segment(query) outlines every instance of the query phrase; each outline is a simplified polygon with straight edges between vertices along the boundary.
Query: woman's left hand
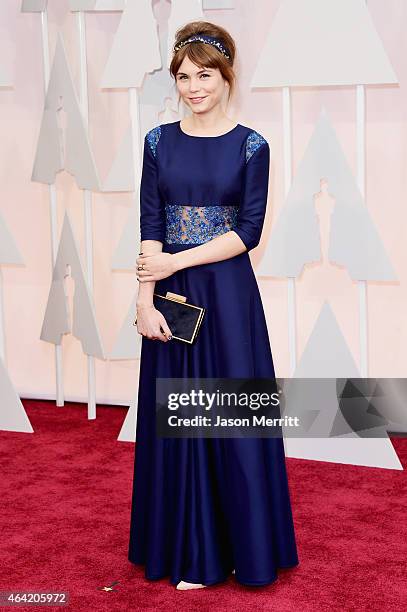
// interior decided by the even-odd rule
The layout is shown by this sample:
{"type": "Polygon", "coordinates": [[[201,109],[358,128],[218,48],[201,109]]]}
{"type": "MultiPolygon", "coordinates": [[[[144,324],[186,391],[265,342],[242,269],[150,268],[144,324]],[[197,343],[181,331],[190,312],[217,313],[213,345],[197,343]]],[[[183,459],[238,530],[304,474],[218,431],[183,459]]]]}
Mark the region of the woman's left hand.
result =
{"type": "Polygon", "coordinates": [[[166,278],[170,276],[177,271],[175,263],[175,259],[171,253],[161,252],[153,254],[144,254],[139,256],[136,261],[137,279],[138,277],[139,282],[156,281],[166,278]],[[139,265],[143,265],[145,269],[141,270],[137,269],[139,265]]]}

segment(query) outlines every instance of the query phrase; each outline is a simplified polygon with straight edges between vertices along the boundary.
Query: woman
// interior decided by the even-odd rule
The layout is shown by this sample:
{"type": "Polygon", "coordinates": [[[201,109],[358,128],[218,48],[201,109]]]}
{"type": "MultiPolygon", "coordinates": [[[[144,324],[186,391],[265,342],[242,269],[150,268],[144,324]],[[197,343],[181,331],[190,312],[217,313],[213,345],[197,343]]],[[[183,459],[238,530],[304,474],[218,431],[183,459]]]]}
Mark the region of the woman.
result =
{"type": "Polygon", "coordinates": [[[241,585],[265,585],[277,580],[277,568],[296,566],[298,562],[282,438],[204,438],[164,439],[155,435],[155,377],[171,378],[198,377],[275,378],[275,373],[261,298],[248,253],[260,240],[267,202],[269,163],[269,145],[259,133],[228,118],[222,106],[226,92],[230,98],[234,83],[235,43],[226,30],[208,22],[191,22],[178,31],[170,70],[182,99],[192,112],[189,118],[155,127],[146,134],[140,195],[141,219],[141,254],[137,260],[139,287],[137,303],[137,329],[142,336],[135,462],[129,550],[129,561],[145,566],[145,577],[152,580],[168,576],[178,589],[199,588],[226,580],[233,571],[241,585]],[[153,305],[153,292],[163,295],[170,291],[187,297],[188,302],[207,308],[196,342],[191,345],[171,339],[171,332],[163,315],[153,305]]]}

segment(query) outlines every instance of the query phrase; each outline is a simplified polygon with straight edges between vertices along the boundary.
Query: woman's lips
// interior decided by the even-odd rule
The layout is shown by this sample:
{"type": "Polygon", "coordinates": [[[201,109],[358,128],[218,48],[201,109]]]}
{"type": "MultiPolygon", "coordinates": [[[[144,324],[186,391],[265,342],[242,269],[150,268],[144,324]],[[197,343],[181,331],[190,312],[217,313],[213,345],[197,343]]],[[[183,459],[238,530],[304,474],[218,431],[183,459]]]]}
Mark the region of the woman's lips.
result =
{"type": "Polygon", "coordinates": [[[199,103],[207,97],[205,95],[204,97],[190,98],[190,100],[193,104],[197,104],[199,103]]]}

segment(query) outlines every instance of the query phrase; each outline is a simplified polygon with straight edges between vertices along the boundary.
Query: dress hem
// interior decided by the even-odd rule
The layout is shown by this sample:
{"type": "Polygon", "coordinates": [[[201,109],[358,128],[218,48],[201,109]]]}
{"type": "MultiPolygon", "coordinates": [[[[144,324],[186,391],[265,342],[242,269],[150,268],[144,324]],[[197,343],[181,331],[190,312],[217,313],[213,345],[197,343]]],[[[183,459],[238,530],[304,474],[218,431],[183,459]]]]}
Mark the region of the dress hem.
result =
{"type": "MultiPolygon", "coordinates": [[[[225,576],[225,577],[200,583],[197,579],[186,578],[184,577],[174,580],[170,578],[170,582],[172,585],[176,585],[182,580],[192,583],[203,584],[206,586],[210,586],[227,581],[229,576],[225,576]]],[[[278,573],[271,579],[266,581],[256,582],[239,580],[234,573],[232,575],[237,583],[243,586],[267,586],[272,584],[279,579],[278,573]]],[[[145,576],[146,579],[153,581],[160,580],[171,576],[168,573],[155,576],[145,576]]],[[[298,561],[297,563],[292,565],[278,566],[276,570],[291,569],[300,565],[298,561]]],[[[141,566],[145,566],[145,563],[141,562],[136,562],[129,559],[132,564],[141,566]]]]}

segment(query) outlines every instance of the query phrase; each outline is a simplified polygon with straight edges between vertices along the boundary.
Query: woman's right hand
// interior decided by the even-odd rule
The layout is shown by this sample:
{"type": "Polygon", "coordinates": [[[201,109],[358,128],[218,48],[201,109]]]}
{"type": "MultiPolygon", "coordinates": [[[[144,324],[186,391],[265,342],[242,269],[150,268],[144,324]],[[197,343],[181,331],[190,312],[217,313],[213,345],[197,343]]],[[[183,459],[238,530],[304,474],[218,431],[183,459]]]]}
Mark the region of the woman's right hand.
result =
{"type": "Polygon", "coordinates": [[[172,339],[172,334],[162,313],[156,309],[153,305],[137,305],[137,314],[136,321],[138,333],[149,339],[158,340],[165,342],[172,339]]]}

